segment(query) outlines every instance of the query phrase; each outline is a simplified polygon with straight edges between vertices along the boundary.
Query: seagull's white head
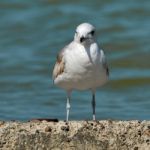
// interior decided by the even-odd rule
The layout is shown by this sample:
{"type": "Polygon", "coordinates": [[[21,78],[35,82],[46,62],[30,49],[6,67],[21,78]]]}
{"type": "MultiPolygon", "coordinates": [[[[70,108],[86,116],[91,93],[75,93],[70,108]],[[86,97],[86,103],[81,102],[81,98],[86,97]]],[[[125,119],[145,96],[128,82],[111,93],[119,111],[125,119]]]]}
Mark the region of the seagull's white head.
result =
{"type": "Polygon", "coordinates": [[[95,31],[95,27],[92,25],[88,23],[84,23],[80,24],[78,27],[77,25],[76,32],[74,38],[75,41],[80,43],[84,45],[84,44],[93,42],[94,41],[95,31]]]}

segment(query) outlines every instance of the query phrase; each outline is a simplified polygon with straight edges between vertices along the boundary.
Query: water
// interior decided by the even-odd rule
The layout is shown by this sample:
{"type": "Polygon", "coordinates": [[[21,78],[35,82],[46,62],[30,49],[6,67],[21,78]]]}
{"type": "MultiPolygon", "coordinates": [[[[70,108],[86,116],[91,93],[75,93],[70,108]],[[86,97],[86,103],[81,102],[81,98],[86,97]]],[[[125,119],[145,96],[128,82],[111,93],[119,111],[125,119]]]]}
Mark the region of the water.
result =
{"type": "MultiPolygon", "coordinates": [[[[38,1],[30,0],[23,1],[19,0],[1,0],[0,3],[0,75],[0,120],[28,120],[32,118],[52,118],[65,119],[65,112],[66,96],[64,91],[54,86],[52,83],[51,75],[56,55],[61,48],[72,40],[76,26],[83,22],[89,22],[93,24],[97,27],[97,31],[98,41],[106,53],[110,69],[110,80],[108,84],[98,90],[96,96],[97,104],[96,108],[97,114],[97,119],[146,119],[150,119],[150,27],[150,22],[149,18],[150,10],[150,1],[145,0],[129,1],[118,0],[112,1],[102,1],[96,0],[93,2],[85,0],[79,1],[63,1],[37,0],[38,1]]],[[[71,108],[71,113],[70,118],[74,120],[92,119],[91,100],[91,94],[89,91],[81,92],[74,91],[72,95],[71,108]]]]}

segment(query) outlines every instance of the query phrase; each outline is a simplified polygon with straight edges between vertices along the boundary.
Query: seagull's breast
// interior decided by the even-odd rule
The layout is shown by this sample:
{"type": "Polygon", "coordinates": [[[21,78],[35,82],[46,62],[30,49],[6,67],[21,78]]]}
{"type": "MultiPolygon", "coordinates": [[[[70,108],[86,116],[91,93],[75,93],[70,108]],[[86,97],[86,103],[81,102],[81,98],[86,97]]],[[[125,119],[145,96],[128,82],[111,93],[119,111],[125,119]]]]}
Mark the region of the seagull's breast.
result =
{"type": "Polygon", "coordinates": [[[79,75],[79,77],[83,79],[86,75],[87,72],[87,76],[91,75],[91,73],[93,74],[97,73],[95,71],[99,68],[101,67],[100,54],[100,52],[96,43],[93,44],[90,45],[92,46],[86,47],[85,47],[79,44],[75,44],[77,45],[71,50],[66,51],[65,57],[66,63],[66,72],[73,75],[79,75]]]}
{"type": "Polygon", "coordinates": [[[63,75],[61,76],[62,84],[65,88],[69,88],[82,90],[91,88],[99,86],[105,78],[105,74],[102,63],[100,59],[100,52],[96,43],[94,43],[89,46],[85,47],[79,44],[75,44],[73,43],[70,48],[67,49],[64,54],[65,62],[65,70],[63,75]]]}
{"type": "Polygon", "coordinates": [[[67,72],[75,74],[79,74],[86,73],[84,72],[89,70],[87,68],[90,66],[91,66],[91,60],[90,60],[91,58],[89,57],[87,52],[85,48],[79,45],[80,46],[76,46],[75,50],[71,50],[67,52],[66,53],[66,66],[67,72]]]}

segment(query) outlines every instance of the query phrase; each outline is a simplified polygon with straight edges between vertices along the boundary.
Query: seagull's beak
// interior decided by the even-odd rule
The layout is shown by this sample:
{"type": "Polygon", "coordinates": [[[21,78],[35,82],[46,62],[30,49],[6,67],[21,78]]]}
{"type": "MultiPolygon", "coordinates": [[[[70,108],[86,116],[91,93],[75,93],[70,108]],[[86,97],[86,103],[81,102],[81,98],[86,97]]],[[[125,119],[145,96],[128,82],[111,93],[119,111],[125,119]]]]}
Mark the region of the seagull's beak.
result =
{"type": "Polygon", "coordinates": [[[85,41],[86,39],[86,38],[82,36],[81,38],[80,36],[80,41],[81,43],[85,41]]]}

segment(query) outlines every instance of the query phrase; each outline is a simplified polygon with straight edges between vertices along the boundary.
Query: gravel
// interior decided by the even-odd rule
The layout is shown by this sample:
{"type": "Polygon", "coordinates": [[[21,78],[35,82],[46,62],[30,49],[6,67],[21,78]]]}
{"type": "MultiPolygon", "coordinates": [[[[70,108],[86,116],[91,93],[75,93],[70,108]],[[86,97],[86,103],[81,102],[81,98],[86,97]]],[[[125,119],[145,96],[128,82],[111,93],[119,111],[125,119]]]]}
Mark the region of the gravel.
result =
{"type": "Polygon", "coordinates": [[[71,121],[68,123],[61,121],[56,122],[50,121],[44,121],[40,120],[38,121],[32,121],[24,123],[25,122],[16,122],[18,121],[8,122],[0,121],[0,150],[108,150],[150,150],[150,121],[118,121],[105,120],[99,121],[71,121]]]}

